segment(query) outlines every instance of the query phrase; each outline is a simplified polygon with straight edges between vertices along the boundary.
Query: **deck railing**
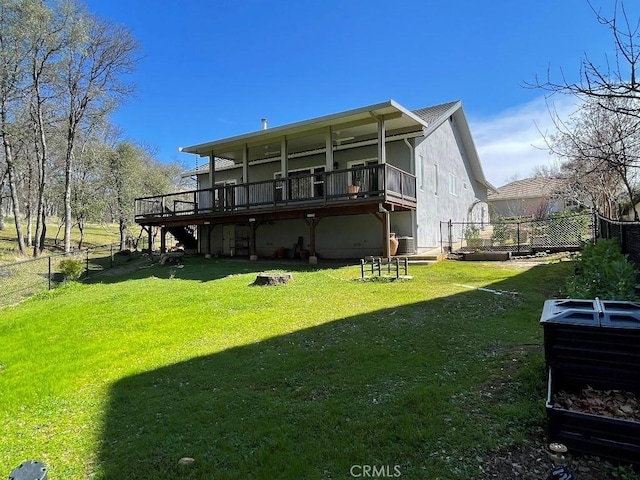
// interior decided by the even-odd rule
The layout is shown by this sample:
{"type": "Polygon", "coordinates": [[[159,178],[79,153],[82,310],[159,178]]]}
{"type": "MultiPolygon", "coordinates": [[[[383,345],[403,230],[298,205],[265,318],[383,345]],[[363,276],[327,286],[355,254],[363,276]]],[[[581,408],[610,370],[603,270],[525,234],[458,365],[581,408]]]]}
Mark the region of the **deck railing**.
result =
{"type": "Polygon", "coordinates": [[[164,217],[203,214],[227,214],[263,208],[275,209],[298,205],[334,205],[341,202],[366,201],[390,201],[409,206],[416,206],[416,177],[389,164],[358,167],[336,171],[298,175],[294,173],[285,178],[233,185],[218,186],[212,188],[135,199],[135,218],[164,217]]]}

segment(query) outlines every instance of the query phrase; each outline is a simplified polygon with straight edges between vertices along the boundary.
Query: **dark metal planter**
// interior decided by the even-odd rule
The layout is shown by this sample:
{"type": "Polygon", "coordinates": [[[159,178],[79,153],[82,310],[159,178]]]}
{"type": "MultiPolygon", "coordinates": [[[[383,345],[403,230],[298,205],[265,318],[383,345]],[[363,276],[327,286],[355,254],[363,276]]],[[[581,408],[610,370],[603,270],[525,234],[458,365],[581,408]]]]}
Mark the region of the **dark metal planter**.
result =
{"type": "Polygon", "coordinates": [[[554,407],[553,398],[556,393],[563,391],[576,394],[589,387],[599,390],[623,390],[631,392],[640,398],[640,303],[571,299],[567,300],[550,300],[545,303],[541,319],[544,330],[545,353],[548,375],[548,389],[546,405],[549,440],[566,444],[570,451],[594,455],[626,463],[640,464],[640,422],[569,410],[554,407]]]}

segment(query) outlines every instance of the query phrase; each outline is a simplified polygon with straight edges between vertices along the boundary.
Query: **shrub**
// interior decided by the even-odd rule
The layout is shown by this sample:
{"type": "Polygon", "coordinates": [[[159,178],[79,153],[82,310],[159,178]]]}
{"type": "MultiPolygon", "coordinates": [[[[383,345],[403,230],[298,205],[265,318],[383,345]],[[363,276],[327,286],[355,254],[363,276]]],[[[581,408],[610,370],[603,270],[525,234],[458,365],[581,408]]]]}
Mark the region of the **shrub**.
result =
{"type": "Polygon", "coordinates": [[[568,281],[567,290],[569,297],[576,298],[585,298],[589,299],[597,297],[608,300],[636,300],[635,285],[638,272],[635,267],[621,251],[620,246],[616,239],[600,240],[595,243],[587,243],[583,245],[583,249],[576,266],[576,275],[568,281]]]}
{"type": "Polygon", "coordinates": [[[482,241],[480,238],[480,232],[479,228],[475,225],[471,224],[466,228],[464,233],[467,246],[473,248],[478,248],[482,245],[482,241]]]}
{"type": "Polygon", "coordinates": [[[62,275],[65,281],[73,280],[77,280],[82,274],[84,270],[84,262],[79,259],[68,258],[61,261],[59,265],[60,272],[62,275]]]}
{"type": "Polygon", "coordinates": [[[494,225],[492,234],[491,239],[494,244],[505,245],[510,236],[510,230],[508,225],[504,223],[498,223],[494,225]]]}

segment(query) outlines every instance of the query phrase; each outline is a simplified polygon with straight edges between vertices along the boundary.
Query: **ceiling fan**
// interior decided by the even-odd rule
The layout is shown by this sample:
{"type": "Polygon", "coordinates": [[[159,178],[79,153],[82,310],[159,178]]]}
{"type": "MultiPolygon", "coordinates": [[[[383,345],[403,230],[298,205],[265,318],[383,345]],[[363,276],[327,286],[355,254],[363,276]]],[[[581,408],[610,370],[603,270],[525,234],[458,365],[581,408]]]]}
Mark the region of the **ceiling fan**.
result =
{"type": "Polygon", "coordinates": [[[337,146],[339,146],[344,142],[352,140],[356,137],[350,136],[340,137],[340,131],[337,130],[333,132],[334,136],[334,142],[335,140],[337,146]]]}
{"type": "Polygon", "coordinates": [[[279,149],[274,150],[270,150],[269,147],[269,145],[265,145],[264,150],[265,148],[264,156],[265,158],[268,157],[281,154],[279,149]]]}

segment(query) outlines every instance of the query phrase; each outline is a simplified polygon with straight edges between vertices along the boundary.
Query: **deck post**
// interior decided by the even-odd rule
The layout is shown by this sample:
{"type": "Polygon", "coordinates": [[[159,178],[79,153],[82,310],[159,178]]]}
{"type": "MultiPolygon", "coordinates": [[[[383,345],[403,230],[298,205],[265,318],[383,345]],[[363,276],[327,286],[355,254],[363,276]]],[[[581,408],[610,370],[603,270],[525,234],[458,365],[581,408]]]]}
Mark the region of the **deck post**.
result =
{"type": "Polygon", "coordinates": [[[213,150],[209,156],[209,190],[210,188],[209,197],[211,212],[215,210],[214,206],[215,202],[215,196],[214,192],[215,182],[215,156],[213,150]]]}
{"type": "Polygon", "coordinates": [[[288,177],[288,162],[287,143],[287,139],[285,135],[281,139],[281,147],[280,145],[281,153],[281,179],[283,180],[282,189],[282,198],[285,202],[289,200],[288,177]]]}
{"type": "Polygon", "coordinates": [[[333,171],[333,145],[332,130],[331,126],[327,126],[325,133],[325,147],[326,151],[325,162],[325,172],[329,172],[333,171]]]}
{"type": "Polygon", "coordinates": [[[378,212],[372,212],[375,217],[381,222],[382,226],[382,243],[383,249],[382,256],[386,258],[390,262],[390,215],[389,211],[384,208],[382,204],[378,204],[378,212]]]}
{"type": "Polygon", "coordinates": [[[166,234],[167,230],[166,227],[161,227],[160,232],[161,237],[160,238],[160,252],[162,253],[166,253],[167,249],[166,248],[166,234]]]}
{"type": "Polygon", "coordinates": [[[249,252],[251,261],[257,261],[256,246],[256,232],[258,225],[254,218],[250,218],[249,221],[250,228],[249,231],[249,252]]]}
{"type": "Polygon", "coordinates": [[[322,218],[316,218],[314,214],[308,214],[308,216],[305,220],[309,227],[309,238],[310,236],[309,251],[310,263],[312,263],[311,258],[316,258],[316,227],[322,218]]]}
{"type": "Polygon", "coordinates": [[[245,143],[243,147],[242,156],[242,161],[243,183],[246,183],[245,184],[250,182],[249,177],[249,152],[248,145],[245,143]]]}
{"type": "Polygon", "coordinates": [[[149,252],[150,256],[152,254],[154,249],[153,246],[153,228],[150,224],[148,227],[148,244],[149,252]]]}
{"type": "Polygon", "coordinates": [[[378,124],[378,164],[386,164],[386,128],[384,116],[377,118],[378,124]]]}

